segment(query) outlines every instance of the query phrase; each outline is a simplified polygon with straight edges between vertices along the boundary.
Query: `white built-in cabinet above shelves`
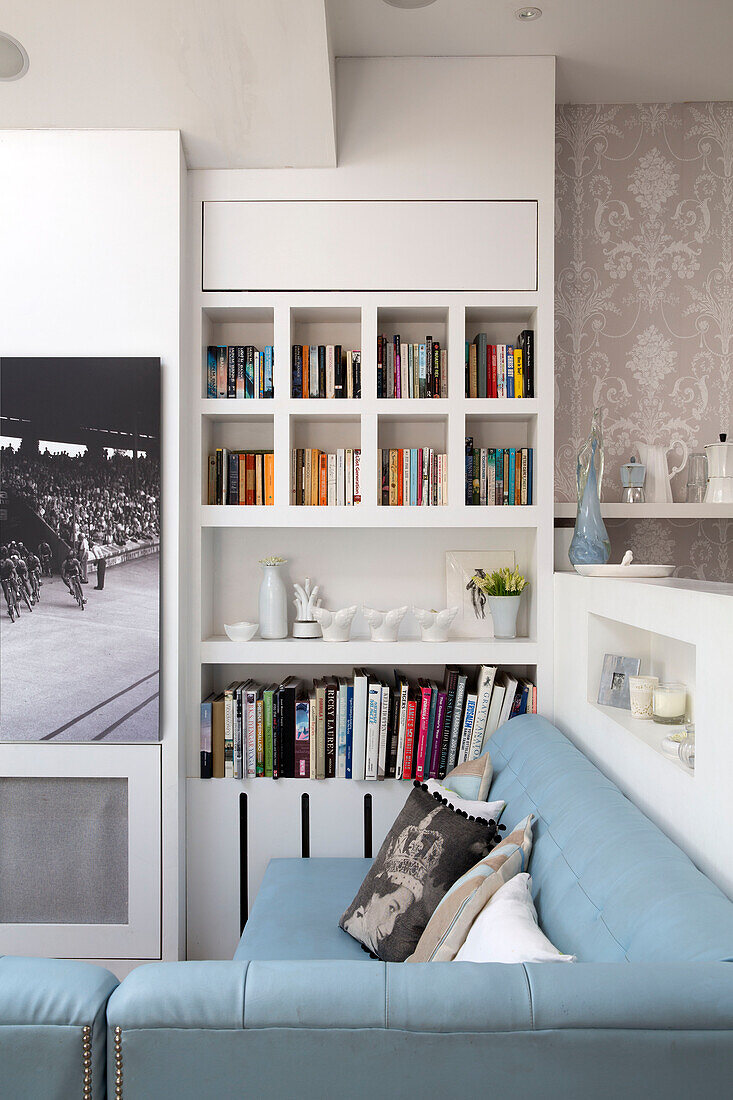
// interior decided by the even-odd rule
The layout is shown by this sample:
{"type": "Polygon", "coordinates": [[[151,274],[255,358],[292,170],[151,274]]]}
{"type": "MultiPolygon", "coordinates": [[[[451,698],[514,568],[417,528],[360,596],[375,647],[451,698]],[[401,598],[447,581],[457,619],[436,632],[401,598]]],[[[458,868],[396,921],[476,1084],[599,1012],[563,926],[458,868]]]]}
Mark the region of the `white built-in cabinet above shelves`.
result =
{"type": "MultiPolygon", "coordinates": [[[[679,519],[718,519],[733,518],[733,504],[707,503],[691,503],[681,502],[632,504],[617,502],[601,502],[602,516],[607,519],[649,519],[656,518],[679,519]]],[[[555,519],[576,519],[577,505],[573,502],[555,502],[555,519]]]]}

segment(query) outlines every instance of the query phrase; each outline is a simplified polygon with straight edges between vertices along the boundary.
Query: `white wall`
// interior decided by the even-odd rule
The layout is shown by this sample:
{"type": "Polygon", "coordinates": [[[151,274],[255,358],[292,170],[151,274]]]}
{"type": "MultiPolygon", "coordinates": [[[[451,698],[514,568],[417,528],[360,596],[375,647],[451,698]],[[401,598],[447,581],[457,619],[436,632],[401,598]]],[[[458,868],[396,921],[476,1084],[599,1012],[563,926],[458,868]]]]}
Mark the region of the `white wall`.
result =
{"type": "Polygon", "coordinates": [[[182,854],[179,850],[179,706],[178,702],[179,410],[181,271],[181,220],[186,179],[178,131],[36,131],[0,132],[0,257],[0,354],[11,356],[160,356],[162,363],[163,457],[162,497],[161,714],[163,746],[163,950],[166,957],[176,957],[183,934],[180,906],[182,854]]]}
{"type": "Polygon", "coordinates": [[[733,897],[733,853],[727,839],[733,831],[733,728],[730,701],[730,656],[733,649],[733,585],[706,585],[687,581],[651,582],[585,578],[572,574],[555,574],[555,713],[557,726],[729,895],[733,897]],[[682,680],[692,689],[691,710],[696,722],[696,767],[693,775],[659,748],[665,727],[646,721],[633,721],[627,711],[597,707],[598,680],[604,652],[642,658],[641,673],[657,675],[663,680],[682,680]]]}

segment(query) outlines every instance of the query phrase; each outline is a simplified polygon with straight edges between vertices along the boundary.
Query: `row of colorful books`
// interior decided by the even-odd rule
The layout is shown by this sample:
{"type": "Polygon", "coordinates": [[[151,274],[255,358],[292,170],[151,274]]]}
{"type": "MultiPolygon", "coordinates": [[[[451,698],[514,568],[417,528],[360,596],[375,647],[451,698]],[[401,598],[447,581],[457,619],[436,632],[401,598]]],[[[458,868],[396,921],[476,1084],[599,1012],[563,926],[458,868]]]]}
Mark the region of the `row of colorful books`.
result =
{"type": "Polygon", "coordinates": [[[389,337],[379,334],[377,349],[377,398],[444,398],[448,396],[447,350],[427,335],[424,343],[413,343],[403,342],[399,334],[389,337]]]}
{"type": "Polygon", "coordinates": [[[381,505],[386,506],[440,506],[448,504],[447,473],[447,454],[437,452],[431,448],[381,449],[379,455],[381,478],[381,505]]]}
{"type": "Polygon", "coordinates": [[[234,451],[219,447],[208,459],[208,484],[207,501],[209,505],[274,505],[274,456],[272,451],[234,451]]]}
{"type": "Polygon", "coordinates": [[[273,372],[274,356],[274,348],[269,344],[262,352],[252,345],[208,346],[207,352],[206,393],[208,398],[240,399],[247,398],[274,398],[273,372]]]}
{"type": "Polygon", "coordinates": [[[361,398],[361,353],[359,349],[346,350],[340,345],[301,345],[293,344],[291,350],[291,394],[293,398],[361,398]]]}
{"type": "Polygon", "coordinates": [[[533,501],[533,448],[474,448],[473,436],[466,438],[465,471],[465,505],[531,505],[533,501]]]}
{"type": "Polygon", "coordinates": [[[291,504],[324,506],[355,505],[361,503],[361,450],[352,448],[339,449],[333,454],[310,448],[298,448],[291,451],[291,504]]]}
{"type": "Polygon", "coordinates": [[[523,398],[535,397],[534,330],[522,330],[514,345],[488,343],[487,333],[479,333],[472,343],[465,342],[465,393],[468,398],[523,398]]]}
{"type": "Polygon", "coordinates": [[[201,778],[341,778],[363,780],[443,778],[456,765],[479,756],[498,727],[517,715],[537,711],[537,688],[529,681],[492,666],[482,666],[472,673],[448,666],[441,682],[425,679],[413,681],[396,669],[391,681],[362,668],[354,668],[352,676],[317,679],[309,686],[294,675],[277,684],[261,685],[252,680],[231,683],[224,692],[210,694],[201,704],[200,725],[201,778]]]}

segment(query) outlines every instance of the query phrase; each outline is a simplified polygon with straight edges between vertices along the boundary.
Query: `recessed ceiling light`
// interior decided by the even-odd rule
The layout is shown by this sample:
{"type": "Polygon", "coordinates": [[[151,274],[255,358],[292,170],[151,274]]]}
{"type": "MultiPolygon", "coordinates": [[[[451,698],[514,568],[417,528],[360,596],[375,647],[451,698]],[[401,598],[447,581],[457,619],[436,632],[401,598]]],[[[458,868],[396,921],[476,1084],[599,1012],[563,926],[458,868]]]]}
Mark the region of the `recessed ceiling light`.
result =
{"type": "Polygon", "coordinates": [[[542,15],[542,11],[540,8],[533,6],[523,7],[515,11],[515,17],[522,22],[527,22],[539,19],[542,15]]]}
{"type": "Polygon", "coordinates": [[[396,8],[409,9],[415,9],[429,6],[436,1],[434,0],[384,0],[385,3],[396,8]]]}
{"type": "Polygon", "coordinates": [[[24,76],[28,69],[29,65],[28,55],[23,46],[15,39],[7,33],[0,32],[0,81],[12,81],[24,76]]]}

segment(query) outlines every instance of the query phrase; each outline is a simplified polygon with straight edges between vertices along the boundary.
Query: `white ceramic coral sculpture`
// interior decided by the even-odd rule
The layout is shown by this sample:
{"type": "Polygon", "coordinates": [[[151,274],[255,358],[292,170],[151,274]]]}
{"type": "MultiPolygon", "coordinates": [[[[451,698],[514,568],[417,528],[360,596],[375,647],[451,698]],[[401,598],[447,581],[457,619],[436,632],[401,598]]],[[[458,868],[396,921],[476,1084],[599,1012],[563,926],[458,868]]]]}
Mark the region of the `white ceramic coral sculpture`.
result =
{"type": "Polygon", "coordinates": [[[363,606],[362,613],[369,626],[371,641],[392,642],[397,640],[400,625],[409,608],[405,606],[384,611],[363,606]]]}
{"type": "Polygon", "coordinates": [[[357,611],[357,604],[334,611],[318,606],[313,606],[313,613],[316,620],[321,626],[324,641],[335,642],[349,641],[351,625],[357,611]]]}
{"type": "Polygon", "coordinates": [[[321,628],[314,615],[314,609],[320,605],[321,600],[318,596],[319,585],[312,586],[310,578],[306,578],[303,587],[299,583],[294,585],[295,596],[293,601],[296,607],[296,619],[293,625],[293,637],[302,639],[307,638],[317,638],[321,636],[321,628]]]}
{"type": "Polygon", "coordinates": [[[451,626],[459,611],[458,605],[439,610],[418,608],[413,606],[412,611],[421,628],[421,640],[426,641],[443,642],[447,640],[451,626]]]}

